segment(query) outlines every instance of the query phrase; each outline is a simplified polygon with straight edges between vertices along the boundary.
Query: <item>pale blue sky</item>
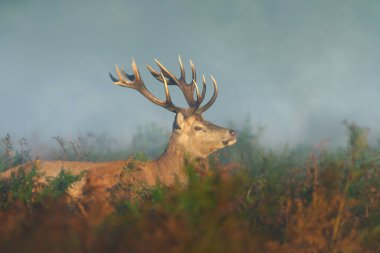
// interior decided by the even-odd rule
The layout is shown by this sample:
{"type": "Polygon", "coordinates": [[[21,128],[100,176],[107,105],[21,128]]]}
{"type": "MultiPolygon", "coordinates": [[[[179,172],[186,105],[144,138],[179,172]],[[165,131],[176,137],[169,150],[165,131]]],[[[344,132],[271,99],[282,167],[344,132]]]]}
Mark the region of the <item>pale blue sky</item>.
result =
{"type": "MultiPolygon", "coordinates": [[[[135,91],[113,86],[108,76],[115,64],[124,65],[130,70],[131,57],[135,57],[143,77],[156,95],[163,97],[163,89],[149,75],[144,64],[154,64],[153,58],[158,58],[173,72],[178,74],[177,54],[181,55],[184,62],[191,58],[200,73],[213,74],[219,83],[220,95],[213,107],[204,114],[205,118],[225,126],[228,121],[241,121],[250,113],[253,124],[267,126],[264,141],[270,144],[297,143],[301,142],[316,143],[324,139],[330,139],[334,142],[345,143],[345,130],[341,123],[345,119],[371,128],[373,139],[380,135],[380,1],[326,0],[235,0],[185,1],[171,0],[151,1],[111,0],[107,1],[91,0],[80,1],[76,0],[56,1],[46,0],[1,0],[0,5],[0,105],[2,115],[0,122],[0,136],[8,132],[17,137],[27,137],[37,134],[44,140],[56,135],[72,136],[89,131],[102,132],[127,140],[139,125],[154,122],[169,129],[174,116],[169,112],[152,104],[135,91]]],[[[179,93],[173,90],[175,101],[183,102],[179,93]]]]}

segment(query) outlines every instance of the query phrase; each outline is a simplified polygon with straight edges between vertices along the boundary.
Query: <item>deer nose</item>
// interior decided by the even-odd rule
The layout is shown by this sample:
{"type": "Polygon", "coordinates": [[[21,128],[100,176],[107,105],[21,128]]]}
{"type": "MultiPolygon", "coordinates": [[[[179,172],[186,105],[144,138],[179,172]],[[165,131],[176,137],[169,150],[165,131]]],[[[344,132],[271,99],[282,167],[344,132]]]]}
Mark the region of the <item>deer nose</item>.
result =
{"type": "Polygon", "coordinates": [[[234,137],[238,136],[237,135],[237,132],[234,130],[229,130],[230,135],[234,137]]]}

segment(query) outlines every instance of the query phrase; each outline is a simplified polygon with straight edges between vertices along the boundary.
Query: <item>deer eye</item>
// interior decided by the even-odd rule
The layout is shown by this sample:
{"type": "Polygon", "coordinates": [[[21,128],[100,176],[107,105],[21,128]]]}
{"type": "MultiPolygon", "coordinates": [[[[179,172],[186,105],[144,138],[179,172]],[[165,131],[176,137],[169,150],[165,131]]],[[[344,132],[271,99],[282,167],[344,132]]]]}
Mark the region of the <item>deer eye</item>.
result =
{"type": "Polygon", "coordinates": [[[202,127],[198,126],[195,126],[194,129],[195,131],[199,131],[202,130],[202,127]]]}

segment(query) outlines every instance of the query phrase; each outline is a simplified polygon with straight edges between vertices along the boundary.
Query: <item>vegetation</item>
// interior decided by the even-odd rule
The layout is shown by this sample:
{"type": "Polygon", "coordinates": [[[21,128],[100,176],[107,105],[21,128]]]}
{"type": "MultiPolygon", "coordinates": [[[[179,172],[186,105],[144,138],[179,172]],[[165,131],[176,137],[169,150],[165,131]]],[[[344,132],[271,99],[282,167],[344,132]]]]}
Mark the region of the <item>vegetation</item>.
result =
{"type": "Polygon", "coordinates": [[[67,160],[90,161],[108,161],[126,159],[129,155],[133,154],[143,160],[156,157],[163,152],[169,138],[169,132],[160,127],[155,124],[150,124],[139,128],[133,136],[129,146],[123,146],[116,140],[108,136],[104,133],[99,135],[90,132],[83,136],[81,136],[74,140],[65,140],[59,136],[51,137],[56,143],[56,147],[52,149],[50,154],[45,158],[55,160],[67,160]]]}
{"type": "MultiPolygon", "coordinates": [[[[211,169],[202,173],[196,172],[188,165],[189,185],[185,189],[178,187],[167,188],[161,187],[134,189],[139,196],[132,199],[115,194],[112,201],[115,211],[99,219],[99,203],[93,200],[83,203],[88,213],[83,216],[80,206],[67,199],[65,192],[80,178],[62,172],[58,178],[48,180],[47,184],[41,185],[34,180],[39,176],[34,170],[26,175],[21,171],[6,184],[1,184],[0,211],[0,252],[380,252],[380,146],[370,146],[367,141],[368,130],[352,123],[344,122],[348,132],[347,147],[334,149],[302,147],[292,149],[287,147],[280,151],[267,150],[260,143],[261,128],[254,132],[248,121],[240,132],[238,144],[210,157],[211,169]]],[[[6,154],[14,148],[6,140],[3,144],[0,162],[2,167],[17,164],[15,157],[6,154]]],[[[144,128],[138,133],[140,139],[148,138],[143,132],[152,133],[152,129],[144,128]]],[[[104,156],[98,148],[93,154],[104,156]]],[[[76,153],[66,148],[68,154],[76,153]]]]}
{"type": "Polygon", "coordinates": [[[74,175],[62,169],[56,178],[48,177],[45,182],[41,182],[38,180],[42,176],[37,173],[35,166],[29,173],[25,173],[24,169],[21,167],[17,173],[12,173],[9,181],[0,181],[1,199],[0,207],[5,210],[12,209],[16,205],[22,204],[25,208],[32,209],[43,204],[48,199],[57,199],[65,195],[67,191],[72,185],[74,183],[78,181],[82,178],[83,174],[78,175],[74,175]]]}
{"type": "Polygon", "coordinates": [[[17,165],[22,164],[26,162],[31,161],[30,150],[26,139],[22,138],[19,142],[19,149],[17,149],[15,153],[14,150],[13,143],[11,137],[8,133],[4,138],[0,139],[0,172],[17,165]]]}

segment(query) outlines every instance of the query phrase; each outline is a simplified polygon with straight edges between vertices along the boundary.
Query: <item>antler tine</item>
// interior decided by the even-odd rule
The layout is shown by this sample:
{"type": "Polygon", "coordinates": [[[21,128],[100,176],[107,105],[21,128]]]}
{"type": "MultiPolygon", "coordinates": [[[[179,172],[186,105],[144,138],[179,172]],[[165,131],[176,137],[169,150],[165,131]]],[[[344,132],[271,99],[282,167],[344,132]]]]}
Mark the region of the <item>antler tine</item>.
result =
{"type": "MultiPolygon", "coordinates": [[[[202,107],[196,110],[197,115],[198,114],[201,114],[211,107],[215,101],[218,95],[218,90],[217,83],[213,76],[211,74],[211,78],[213,83],[214,88],[214,92],[212,98],[202,107]]],[[[204,79],[204,83],[205,85],[205,81],[204,79]]],[[[204,95],[203,98],[201,99],[204,99],[204,95]]]]}
{"type": "Polygon", "coordinates": [[[148,69],[155,78],[161,82],[163,82],[163,80],[162,76],[167,80],[168,85],[177,85],[181,90],[188,104],[193,111],[194,111],[198,108],[197,105],[197,101],[194,100],[194,86],[193,81],[191,84],[187,84],[184,78],[185,78],[185,73],[181,59],[179,56],[179,61],[181,73],[181,75],[180,80],[176,77],[168,70],[166,68],[159,60],[155,59],[156,64],[157,64],[160,69],[162,74],[164,75],[161,76],[159,72],[154,70],[151,66],[147,65],[148,69]]]}
{"type": "MultiPolygon", "coordinates": [[[[161,72],[164,72],[165,74],[169,74],[169,80],[168,85],[178,85],[176,82],[176,77],[172,74],[156,59],[155,60],[155,61],[161,70],[161,72]]],[[[163,83],[164,82],[162,77],[161,73],[155,70],[149,65],[147,63],[147,68],[156,79],[163,83]]],[[[179,60],[181,71],[181,78],[178,80],[184,80],[185,76],[185,74],[181,60],[179,55],[179,60]]]]}
{"type": "Polygon", "coordinates": [[[195,80],[193,80],[193,83],[195,88],[197,99],[196,104],[196,108],[198,108],[202,101],[199,100],[201,100],[201,96],[200,95],[198,86],[195,80]]]}
{"type": "Polygon", "coordinates": [[[196,72],[195,67],[191,59],[190,60],[190,64],[192,72],[192,78],[193,82],[192,82],[193,84],[196,80],[196,72]]]}
{"type": "Polygon", "coordinates": [[[181,75],[180,80],[184,81],[185,83],[185,72],[181,59],[180,55],[178,55],[178,59],[180,66],[181,75]]]}
{"type": "Polygon", "coordinates": [[[197,83],[195,81],[193,82],[195,85],[196,90],[197,94],[197,110],[202,103],[205,97],[206,93],[206,80],[204,75],[202,75],[203,86],[202,91],[202,93],[203,94],[199,95],[199,91],[197,83]]]}
{"type": "MultiPolygon", "coordinates": [[[[111,80],[112,78],[113,83],[118,85],[121,86],[126,87],[133,88],[133,84],[132,80],[128,79],[128,81],[124,79],[124,74],[123,76],[119,69],[117,65],[115,65],[116,73],[119,79],[115,78],[111,73],[109,73],[111,80]]],[[[124,72],[123,70],[122,72],[124,72]]],[[[134,77],[133,78],[134,80],[134,77]]]]}
{"type": "Polygon", "coordinates": [[[109,74],[114,84],[116,84],[120,86],[132,88],[137,89],[136,82],[140,79],[141,82],[140,76],[136,65],[134,59],[132,59],[132,65],[133,73],[135,74],[131,75],[127,74],[122,68],[121,71],[117,65],[115,65],[116,73],[119,79],[116,79],[110,72],[109,74]]]}
{"type": "Polygon", "coordinates": [[[124,76],[125,77],[129,79],[130,80],[134,80],[134,75],[130,75],[124,71],[124,69],[122,66],[122,73],[124,76]]]}
{"type": "Polygon", "coordinates": [[[163,76],[169,78],[170,81],[177,85],[182,89],[183,83],[180,83],[178,79],[168,70],[167,70],[165,66],[163,66],[159,60],[155,59],[154,59],[156,63],[160,69],[163,74],[163,76]]]}
{"type": "Polygon", "coordinates": [[[166,103],[170,105],[173,105],[174,106],[171,99],[170,93],[168,87],[168,85],[166,79],[161,72],[161,76],[164,81],[165,93],[166,99],[166,103]]]}
{"type": "Polygon", "coordinates": [[[173,104],[171,99],[168,87],[168,82],[167,84],[166,79],[161,72],[161,77],[164,83],[166,100],[165,98],[165,102],[157,98],[151,93],[149,91],[146,87],[141,77],[134,59],[132,61],[132,67],[133,75],[129,75],[123,70],[120,71],[117,65],[115,67],[117,75],[119,79],[117,79],[110,74],[111,79],[112,79],[114,84],[125,87],[131,88],[137,90],[149,100],[155,104],[165,108],[173,112],[177,112],[185,110],[179,107],[178,107],[173,104]]]}
{"type": "MultiPolygon", "coordinates": [[[[118,79],[116,79],[109,71],[109,75],[113,83],[116,84],[117,81],[118,83],[118,79]]],[[[115,68],[117,67],[116,65],[115,68]]]]}
{"type": "MultiPolygon", "coordinates": [[[[161,75],[161,72],[159,72],[153,69],[151,66],[147,64],[146,66],[152,75],[158,80],[163,83],[164,81],[161,75]]],[[[170,80],[169,79],[168,85],[177,85],[174,83],[170,80]]]]}

